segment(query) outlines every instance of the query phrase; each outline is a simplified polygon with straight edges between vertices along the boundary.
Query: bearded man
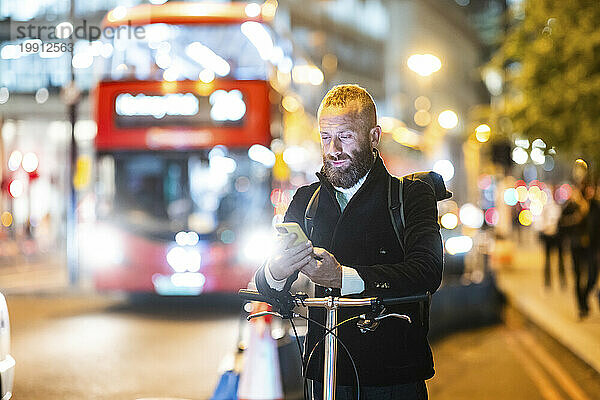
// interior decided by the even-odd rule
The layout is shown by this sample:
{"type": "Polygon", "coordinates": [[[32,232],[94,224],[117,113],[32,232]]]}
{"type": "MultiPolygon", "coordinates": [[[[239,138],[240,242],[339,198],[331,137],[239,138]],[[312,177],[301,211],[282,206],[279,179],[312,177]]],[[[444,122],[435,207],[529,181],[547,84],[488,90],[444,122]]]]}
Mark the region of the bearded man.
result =
{"type": "MultiPolygon", "coordinates": [[[[389,182],[391,178],[377,150],[382,132],[378,125],[374,101],[366,90],[356,85],[339,85],[332,88],[323,99],[318,112],[324,168],[317,174],[319,181],[297,190],[284,218],[284,222],[296,222],[305,230],[305,212],[313,194],[320,187],[319,201],[308,237],[308,242],[287,248],[297,239],[294,234],[281,240],[277,250],[255,274],[255,284],[262,294],[274,296],[288,289],[298,270],[315,283],[315,296],[369,296],[392,297],[435,292],[440,285],[442,273],[442,245],[439,229],[435,194],[426,183],[416,180],[404,185],[404,246],[398,241],[388,209],[389,182]]],[[[358,369],[362,399],[428,399],[425,381],[434,375],[432,354],[427,339],[427,320],[411,324],[390,317],[374,331],[363,335],[354,323],[344,324],[337,329],[337,334],[350,351],[358,369]]],[[[336,399],[353,399],[357,397],[354,370],[349,358],[344,352],[338,350],[336,399]]],[[[323,359],[324,353],[322,345],[310,361],[307,376],[313,383],[314,399],[322,399],[323,359]]],[[[324,329],[309,321],[305,357],[324,334],[324,329]]],[[[322,309],[309,309],[309,317],[324,324],[326,312],[322,309]]],[[[351,308],[340,308],[338,322],[362,312],[351,308]]],[[[402,309],[410,315],[419,315],[418,309],[402,309]]]]}

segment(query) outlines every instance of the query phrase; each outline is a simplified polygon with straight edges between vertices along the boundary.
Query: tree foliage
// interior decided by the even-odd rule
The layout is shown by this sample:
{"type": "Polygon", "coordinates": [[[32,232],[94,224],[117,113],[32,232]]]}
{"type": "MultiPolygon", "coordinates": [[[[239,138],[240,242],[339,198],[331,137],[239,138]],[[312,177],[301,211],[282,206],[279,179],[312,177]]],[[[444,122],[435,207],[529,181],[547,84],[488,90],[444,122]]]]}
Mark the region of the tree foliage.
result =
{"type": "Polygon", "coordinates": [[[600,159],[600,0],[524,0],[524,17],[510,29],[492,63],[504,70],[506,83],[502,101],[499,110],[500,114],[509,118],[514,132],[519,132],[530,138],[540,137],[560,152],[567,152],[575,157],[583,157],[591,161],[596,170],[600,159]]]}

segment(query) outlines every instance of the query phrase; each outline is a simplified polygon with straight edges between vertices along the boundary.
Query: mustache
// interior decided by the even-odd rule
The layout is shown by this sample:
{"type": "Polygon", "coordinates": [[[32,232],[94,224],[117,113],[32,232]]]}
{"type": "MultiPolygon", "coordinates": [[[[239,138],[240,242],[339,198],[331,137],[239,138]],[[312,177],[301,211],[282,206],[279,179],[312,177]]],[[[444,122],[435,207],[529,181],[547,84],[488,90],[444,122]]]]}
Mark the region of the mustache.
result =
{"type": "Polygon", "coordinates": [[[325,156],[325,161],[335,161],[352,160],[352,157],[349,155],[345,153],[343,153],[338,156],[334,156],[328,155],[325,156]]]}

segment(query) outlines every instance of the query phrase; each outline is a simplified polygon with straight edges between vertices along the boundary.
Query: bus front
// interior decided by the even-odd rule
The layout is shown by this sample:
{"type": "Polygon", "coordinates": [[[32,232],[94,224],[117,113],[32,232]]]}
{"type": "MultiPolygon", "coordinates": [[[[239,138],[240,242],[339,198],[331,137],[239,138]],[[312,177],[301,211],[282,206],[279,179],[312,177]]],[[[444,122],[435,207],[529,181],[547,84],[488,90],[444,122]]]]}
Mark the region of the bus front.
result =
{"type": "Polygon", "coordinates": [[[129,25],[142,27],[145,34],[134,37],[122,35],[101,44],[106,53],[100,79],[95,91],[95,108],[98,131],[96,139],[97,164],[96,205],[97,222],[85,237],[87,251],[83,261],[92,269],[95,286],[100,290],[118,290],[132,293],[145,292],[166,295],[195,295],[208,292],[233,292],[246,285],[258,263],[266,255],[274,209],[270,200],[272,167],[276,159],[270,149],[272,116],[268,78],[270,65],[260,54],[271,33],[258,17],[250,17],[241,3],[207,5],[203,3],[169,3],[162,6],[140,6],[119,11],[121,20],[113,16],[117,8],[107,15],[107,26],[129,25]]]}

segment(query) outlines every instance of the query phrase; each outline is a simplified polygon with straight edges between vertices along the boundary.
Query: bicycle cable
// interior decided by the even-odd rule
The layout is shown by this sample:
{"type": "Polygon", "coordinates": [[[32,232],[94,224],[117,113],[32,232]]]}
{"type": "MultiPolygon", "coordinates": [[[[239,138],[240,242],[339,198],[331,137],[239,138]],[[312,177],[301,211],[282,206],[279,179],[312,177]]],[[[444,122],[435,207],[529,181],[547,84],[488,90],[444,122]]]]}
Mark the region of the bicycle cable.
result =
{"type": "Polygon", "coordinates": [[[304,361],[302,348],[298,334],[295,325],[293,321],[293,318],[290,318],[290,322],[295,336],[299,351],[301,363],[302,363],[302,368],[303,374],[302,372],[303,382],[303,391],[304,399],[306,400],[310,400],[308,396],[308,384],[305,372],[304,372],[306,368],[305,365],[306,365],[304,361]]]}
{"type": "Polygon", "coordinates": [[[355,316],[347,319],[337,324],[333,328],[329,329],[324,325],[317,321],[311,318],[304,316],[300,314],[294,314],[298,317],[314,323],[318,325],[324,329],[325,333],[321,339],[314,345],[311,351],[304,367],[303,376],[306,377],[308,366],[311,358],[318,345],[322,343],[325,338],[327,334],[330,334],[341,344],[349,358],[353,366],[354,371],[355,375],[355,379],[357,384],[357,400],[360,400],[360,382],[357,368],[354,360],[349,350],[340,337],[332,331],[336,329],[340,326],[350,321],[361,317],[359,316],[355,316]]]}

